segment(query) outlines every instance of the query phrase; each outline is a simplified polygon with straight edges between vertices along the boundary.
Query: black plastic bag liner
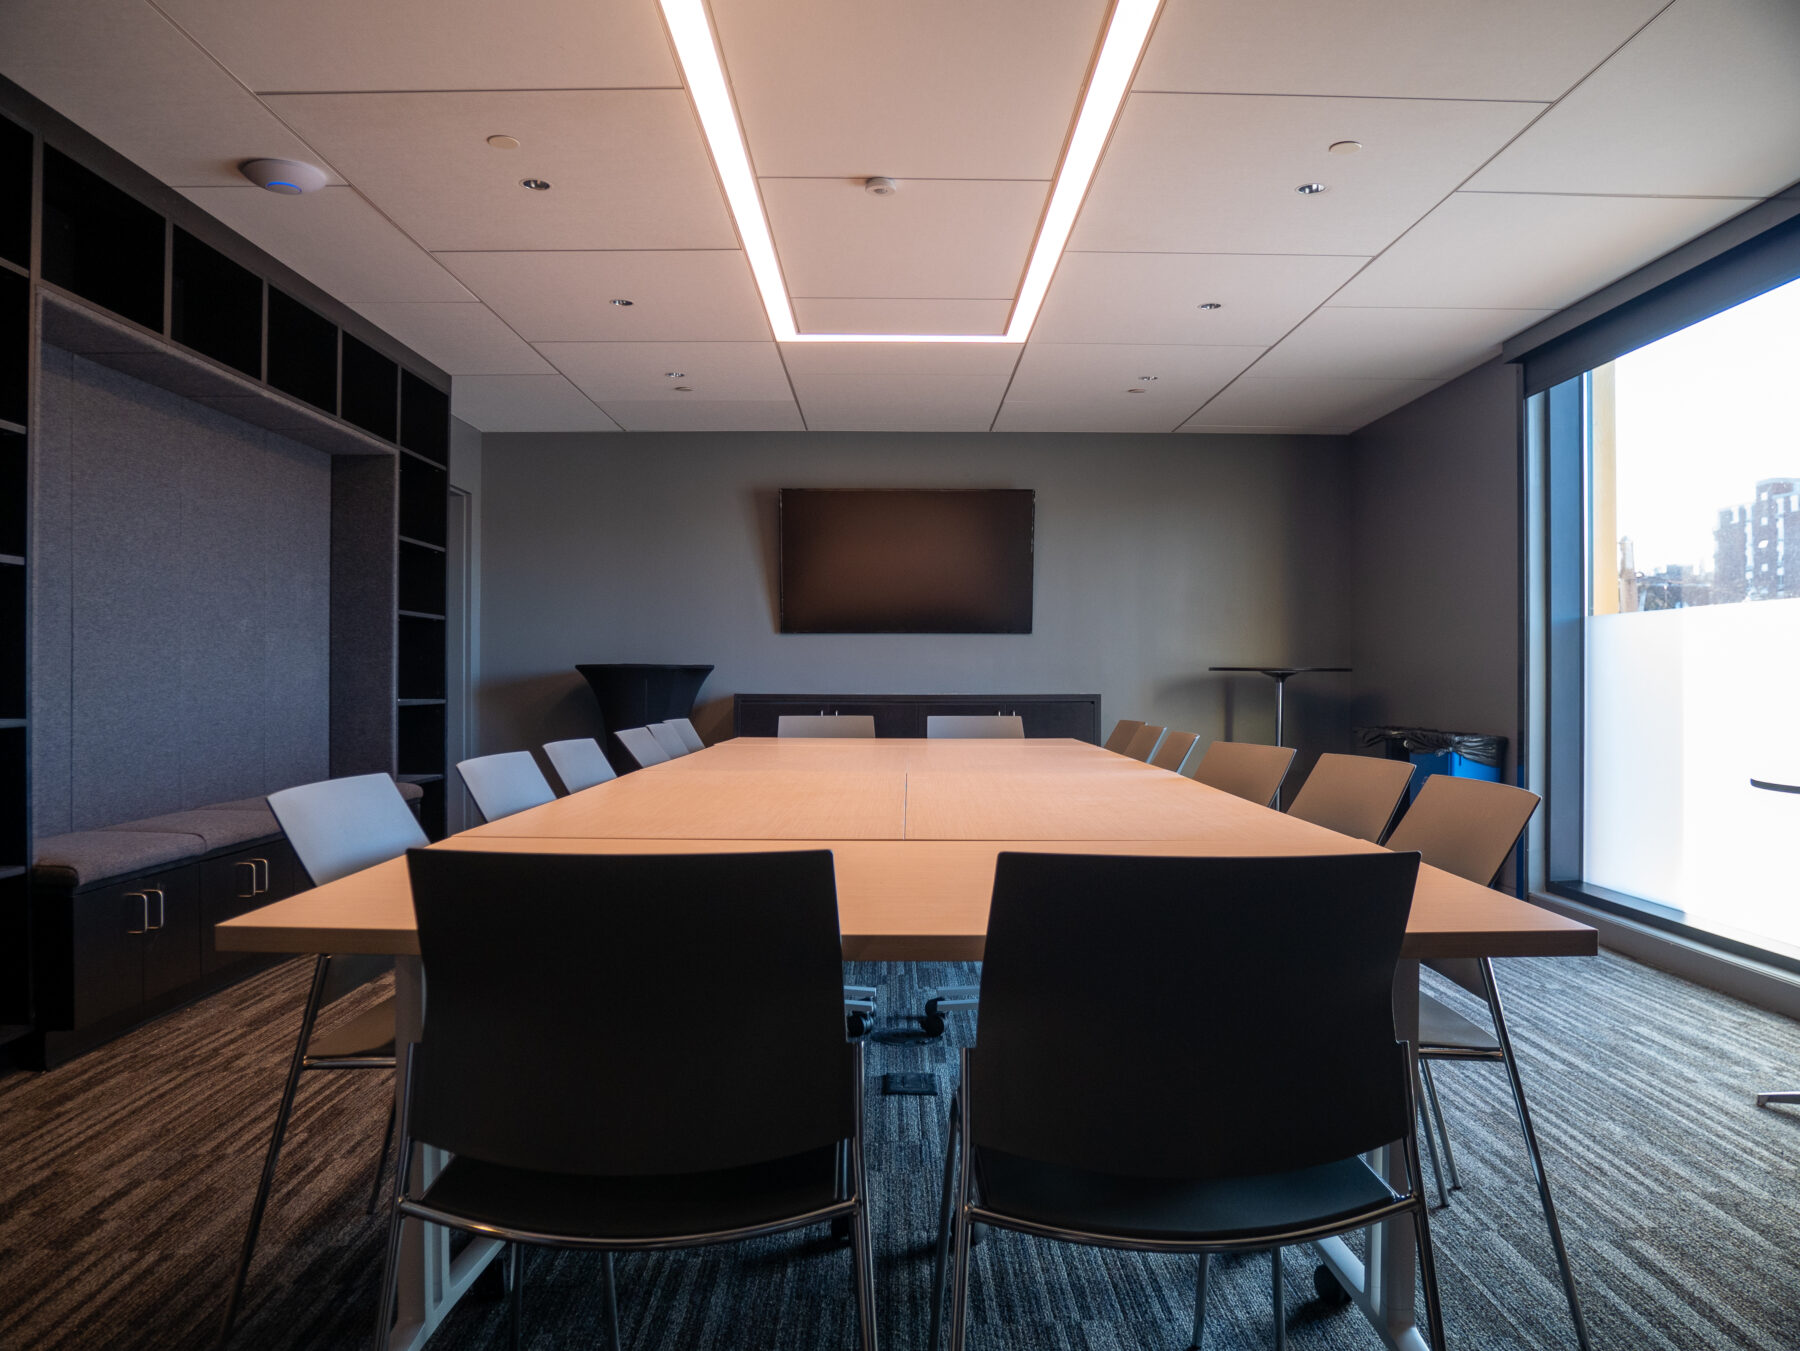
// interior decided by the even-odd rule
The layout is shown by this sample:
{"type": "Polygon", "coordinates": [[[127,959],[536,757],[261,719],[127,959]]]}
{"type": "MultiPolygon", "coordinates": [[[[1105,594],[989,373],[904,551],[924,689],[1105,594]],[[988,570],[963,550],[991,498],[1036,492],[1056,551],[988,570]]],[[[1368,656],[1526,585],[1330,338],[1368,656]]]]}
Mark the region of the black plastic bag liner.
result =
{"type": "Polygon", "coordinates": [[[1363,745],[1372,746],[1385,741],[1399,741],[1408,753],[1431,754],[1456,753],[1478,764],[1498,768],[1502,763],[1506,741],[1504,737],[1478,734],[1448,732],[1431,729],[1406,727],[1371,727],[1357,729],[1363,745]]]}

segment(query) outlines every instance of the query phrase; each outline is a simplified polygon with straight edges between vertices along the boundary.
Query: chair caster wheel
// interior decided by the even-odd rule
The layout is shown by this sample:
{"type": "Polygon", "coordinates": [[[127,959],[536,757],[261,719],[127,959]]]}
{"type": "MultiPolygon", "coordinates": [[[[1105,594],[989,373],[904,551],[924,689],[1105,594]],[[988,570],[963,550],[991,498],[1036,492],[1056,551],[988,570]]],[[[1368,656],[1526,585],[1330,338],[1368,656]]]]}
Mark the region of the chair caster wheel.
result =
{"type": "Polygon", "coordinates": [[[1324,1264],[1316,1265],[1313,1272],[1313,1283],[1316,1295],[1321,1302],[1330,1308],[1341,1308],[1351,1303],[1351,1295],[1339,1282],[1334,1273],[1324,1264]]]}
{"type": "Polygon", "coordinates": [[[873,1019],[866,1013],[859,1011],[846,1014],[846,1027],[849,1038],[853,1040],[862,1038],[874,1029],[873,1019]]]}
{"type": "Polygon", "coordinates": [[[929,1011],[918,1018],[922,1031],[926,1037],[935,1038],[943,1036],[947,1025],[943,1015],[935,1011],[929,1011]]]}
{"type": "Polygon", "coordinates": [[[852,1233],[851,1222],[849,1218],[844,1216],[840,1216],[831,1220],[831,1236],[834,1241],[841,1244],[847,1244],[851,1241],[852,1233]]]}

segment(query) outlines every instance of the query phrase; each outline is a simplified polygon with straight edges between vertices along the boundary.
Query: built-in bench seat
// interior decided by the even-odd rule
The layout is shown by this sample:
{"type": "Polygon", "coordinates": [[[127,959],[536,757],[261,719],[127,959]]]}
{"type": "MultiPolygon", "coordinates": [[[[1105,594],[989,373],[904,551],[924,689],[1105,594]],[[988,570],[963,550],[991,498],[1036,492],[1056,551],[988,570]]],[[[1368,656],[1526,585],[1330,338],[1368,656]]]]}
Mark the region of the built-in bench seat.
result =
{"type": "MultiPolygon", "coordinates": [[[[292,894],[309,884],[265,799],[258,796],[37,840],[32,876],[39,1024],[45,1067],[59,1063],[159,1014],[240,978],[262,964],[252,955],[217,950],[213,928],[221,921],[292,894]]],[[[401,783],[400,792],[413,805],[423,796],[417,784],[401,783]]]]}

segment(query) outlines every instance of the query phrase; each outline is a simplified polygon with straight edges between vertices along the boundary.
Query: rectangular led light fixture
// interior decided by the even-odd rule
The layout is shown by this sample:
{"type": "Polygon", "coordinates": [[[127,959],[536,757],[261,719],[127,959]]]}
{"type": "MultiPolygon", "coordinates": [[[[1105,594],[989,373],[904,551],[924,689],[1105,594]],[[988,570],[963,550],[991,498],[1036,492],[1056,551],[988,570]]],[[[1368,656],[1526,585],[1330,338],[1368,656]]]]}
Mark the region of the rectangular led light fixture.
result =
{"type": "Polygon", "coordinates": [[[1082,96],[1080,110],[1056,176],[1004,334],[876,334],[799,332],[781,274],[775,247],[704,0],[658,0],[776,341],[785,342],[1023,343],[1029,336],[1154,22],[1162,0],[1115,0],[1100,49],[1082,96]]]}

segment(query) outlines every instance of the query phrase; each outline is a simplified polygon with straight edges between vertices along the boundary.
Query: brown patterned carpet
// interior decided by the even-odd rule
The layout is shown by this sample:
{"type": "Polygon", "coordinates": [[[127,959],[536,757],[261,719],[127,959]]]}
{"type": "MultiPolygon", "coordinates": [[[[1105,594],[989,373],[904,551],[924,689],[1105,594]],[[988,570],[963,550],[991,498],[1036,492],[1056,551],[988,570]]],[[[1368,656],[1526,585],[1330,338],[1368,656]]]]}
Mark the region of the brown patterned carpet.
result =
{"type": "MultiPolygon", "coordinates": [[[[1501,962],[1501,975],[1596,1347],[1628,1351],[1795,1351],[1800,1337],[1800,1113],[1754,1109],[1753,1090],[1800,1084],[1800,1027],[1610,954],[1594,959],[1501,962]]],[[[0,1346],[7,1351],[185,1349],[211,1346],[294,1032],[308,968],[299,961],[272,970],[51,1073],[0,1078],[0,1346]]],[[[390,1086],[386,1073],[307,1076],[234,1347],[264,1349],[369,1346],[382,1224],[363,1213],[390,1086]]],[[[1440,1067],[1465,1188],[1434,1221],[1451,1345],[1462,1348],[1557,1348],[1574,1346],[1502,1077],[1493,1066],[1440,1067]]],[[[854,1347],[847,1253],[826,1240],[807,1235],[700,1253],[621,1258],[621,1316],[631,1351],[854,1347]]],[[[1193,1272],[1186,1260],[1082,1250],[999,1234],[977,1249],[971,1348],[1095,1351],[1186,1346],[1193,1272]]],[[[945,1098],[874,1098],[870,1105],[883,1344],[892,1351],[922,1347],[945,1098]]],[[[596,1258],[544,1253],[528,1264],[527,1344],[539,1348],[603,1345],[596,1258]]],[[[1219,1262],[1209,1305],[1208,1349],[1270,1346],[1266,1257],[1219,1262]]],[[[1379,1346],[1355,1311],[1329,1311],[1311,1297],[1311,1260],[1287,1255],[1289,1327],[1294,1351],[1379,1346]]],[[[441,1350],[506,1346],[503,1304],[480,1286],[432,1341],[441,1350]]],[[[850,967],[849,975],[885,986],[884,1011],[917,1007],[916,989],[969,970],[895,965],[850,967]]],[[[875,1048],[870,1071],[932,1070],[947,1088],[951,1043],[875,1048]]],[[[1295,1110],[1327,1109],[1306,1099],[1306,1065],[1295,1063],[1295,1110]]]]}

